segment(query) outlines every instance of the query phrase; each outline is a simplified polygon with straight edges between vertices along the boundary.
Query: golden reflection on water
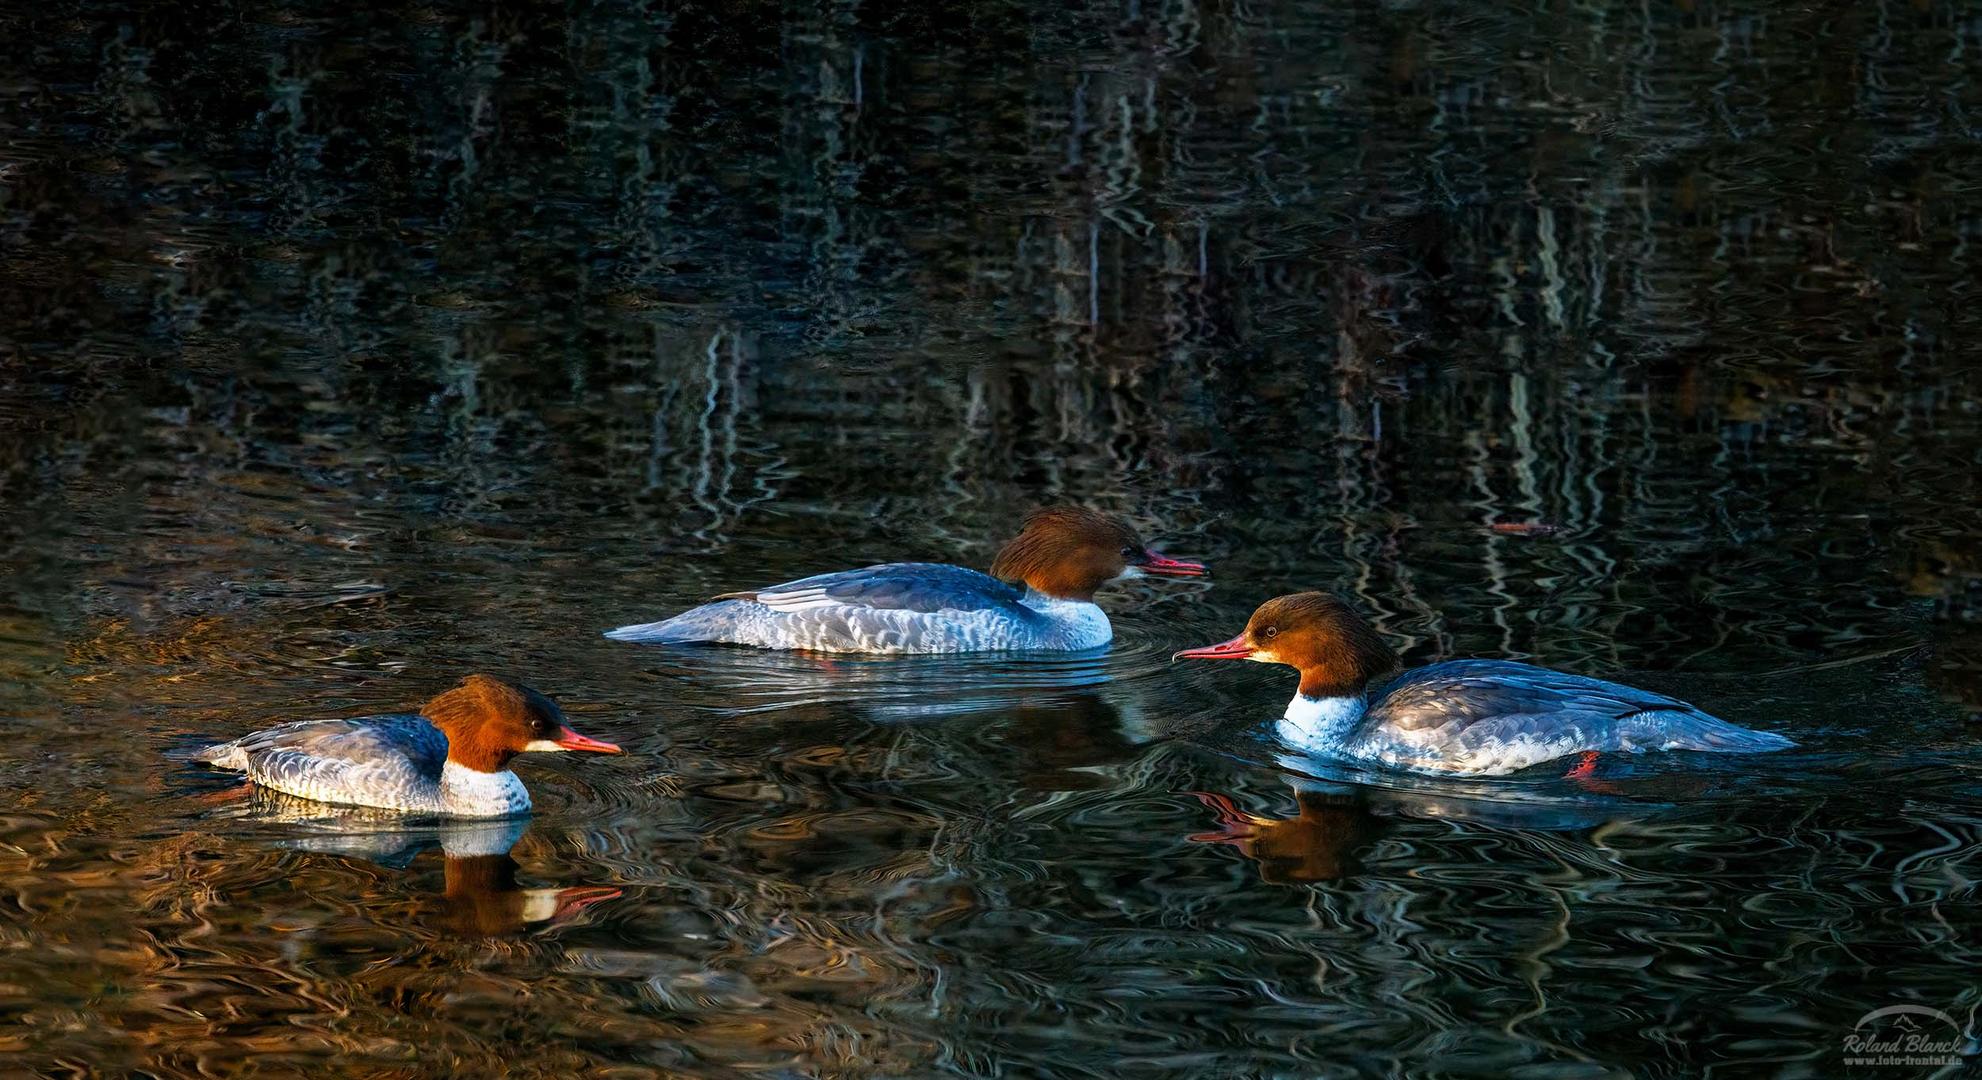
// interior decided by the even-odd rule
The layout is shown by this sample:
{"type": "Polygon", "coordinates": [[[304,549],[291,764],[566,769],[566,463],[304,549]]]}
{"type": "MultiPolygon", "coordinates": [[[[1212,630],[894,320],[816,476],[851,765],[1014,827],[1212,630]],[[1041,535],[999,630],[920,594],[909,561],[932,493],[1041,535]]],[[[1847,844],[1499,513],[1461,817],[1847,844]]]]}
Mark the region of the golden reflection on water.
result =
{"type": "Polygon", "coordinates": [[[19,92],[0,96],[0,558],[11,586],[0,613],[0,1072],[189,1075],[1225,1075],[1834,1072],[1838,1040],[1867,1009],[1902,1000],[1973,1013],[1974,712],[1982,706],[1974,461],[1982,439],[1972,275],[1976,27],[1947,4],[1800,10],[1736,3],[1493,9],[979,5],[970,20],[871,10],[252,11],[223,25],[181,6],[0,16],[19,92]],[[1606,762],[1601,791],[1543,776],[1485,790],[1285,763],[1261,730],[1286,693],[1266,671],[1215,679],[1165,662],[1278,592],[1351,592],[1410,659],[1495,654],[1632,679],[1798,736],[1801,750],[1764,763],[1606,762]],[[1106,593],[1119,638],[1107,655],[927,664],[621,648],[596,633],[723,591],[876,559],[985,562],[1025,507],[1060,498],[1101,505],[1218,571],[1208,584],[1106,593]],[[400,710],[468,670],[508,671],[552,692],[625,758],[521,764],[540,809],[514,844],[455,846],[428,824],[277,809],[184,759],[194,744],[286,719],[400,710]]]}

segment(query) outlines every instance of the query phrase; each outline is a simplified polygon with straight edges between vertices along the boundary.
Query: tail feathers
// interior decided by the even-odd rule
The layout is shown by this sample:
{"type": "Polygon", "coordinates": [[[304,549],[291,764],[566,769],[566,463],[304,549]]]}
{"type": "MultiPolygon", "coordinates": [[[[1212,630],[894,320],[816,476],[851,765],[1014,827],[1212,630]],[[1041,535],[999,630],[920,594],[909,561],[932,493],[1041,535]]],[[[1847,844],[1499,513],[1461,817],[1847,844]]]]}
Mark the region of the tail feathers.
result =
{"type": "Polygon", "coordinates": [[[623,626],[605,632],[604,636],[613,640],[654,644],[734,641],[733,632],[740,610],[753,601],[739,599],[723,599],[698,607],[661,621],[623,626]]]}
{"type": "Polygon", "coordinates": [[[1703,713],[1674,711],[1660,711],[1641,714],[1631,718],[1644,724],[1644,738],[1631,741],[1665,750],[1686,750],[1729,753],[1762,753],[1793,748],[1796,744],[1787,737],[1775,733],[1744,728],[1703,713]]]}
{"type": "Polygon", "coordinates": [[[205,762],[221,768],[245,772],[249,766],[247,753],[240,740],[208,746],[193,755],[194,760],[205,762]]]}

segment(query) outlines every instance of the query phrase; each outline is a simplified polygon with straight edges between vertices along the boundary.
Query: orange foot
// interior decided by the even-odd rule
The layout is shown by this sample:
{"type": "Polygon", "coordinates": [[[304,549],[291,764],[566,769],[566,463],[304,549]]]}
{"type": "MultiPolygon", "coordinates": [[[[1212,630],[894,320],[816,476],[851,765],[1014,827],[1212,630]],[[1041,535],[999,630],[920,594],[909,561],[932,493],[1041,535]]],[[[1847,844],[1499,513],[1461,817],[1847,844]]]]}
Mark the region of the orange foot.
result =
{"type": "Polygon", "coordinates": [[[1615,785],[1596,778],[1596,769],[1599,753],[1595,751],[1584,751],[1577,764],[1573,766],[1564,774],[1564,778],[1593,793],[1611,795],[1621,794],[1621,789],[1615,785]]]}

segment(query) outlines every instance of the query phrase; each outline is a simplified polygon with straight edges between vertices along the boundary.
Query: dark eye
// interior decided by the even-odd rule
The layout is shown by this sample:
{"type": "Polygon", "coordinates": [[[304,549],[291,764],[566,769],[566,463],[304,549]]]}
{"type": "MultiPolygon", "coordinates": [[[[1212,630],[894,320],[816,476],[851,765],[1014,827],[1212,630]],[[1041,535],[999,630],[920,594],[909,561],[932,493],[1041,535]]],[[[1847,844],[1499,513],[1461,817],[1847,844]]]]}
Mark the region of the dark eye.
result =
{"type": "Polygon", "coordinates": [[[1135,548],[1131,547],[1123,547],[1119,554],[1126,560],[1134,560],[1139,554],[1135,548]]]}
{"type": "Polygon", "coordinates": [[[1268,638],[1272,638],[1276,636],[1278,632],[1277,627],[1269,626],[1264,632],[1264,636],[1268,638]]]}

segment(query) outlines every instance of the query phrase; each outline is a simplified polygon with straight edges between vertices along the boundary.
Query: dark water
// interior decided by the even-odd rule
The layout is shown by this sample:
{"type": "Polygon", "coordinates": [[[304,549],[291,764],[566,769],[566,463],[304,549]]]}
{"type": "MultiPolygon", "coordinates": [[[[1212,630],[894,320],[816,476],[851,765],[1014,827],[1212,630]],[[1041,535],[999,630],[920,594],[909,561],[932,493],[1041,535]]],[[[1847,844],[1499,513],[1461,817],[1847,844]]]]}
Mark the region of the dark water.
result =
{"type": "MultiPolygon", "coordinates": [[[[914,1076],[1838,1076],[1861,1016],[1896,1003],[1976,1016],[1982,797],[1982,357],[1974,246],[1982,237],[1982,11],[1942,4],[1205,5],[1135,0],[1103,6],[991,3],[946,16],[845,4],[539,8],[18,5],[0,15],[0,713],[0,1073],[421,1075],[914,1076]],[[1350,593],[1412,659],[1500,655],[1637,680],[1803,744],[1768,758],[1606,760],[1594,788],[1543,775],[1467,785],[1281,765],[1266,727],[1292,688],[1285,671],[1166,664],[1169,650],[1230,636],[1259,599],[1300,587],[1350,593]],[[983,566],[1025,507],[1064,498],[1130,513],[1171,553],[1214,563],[1211,583],[1141,583],[1105,594],[1119,642],[1101,658],[883,661],[633,648],[597,636],[720,591],[873,560],[928,557],[983,566]],[[540,810],[512,840],[252,799],[174,753],[278,719],[404,708],[473,669],[523,676],[628,756],[524,763],[540,810]],[[1491,532],[1507,521],[1559,524],[1548,537],[1491,532]]],[[[1882,1077],[1962,1073],[1962,1064],[1864,1069],[1882,1077]]]]}

